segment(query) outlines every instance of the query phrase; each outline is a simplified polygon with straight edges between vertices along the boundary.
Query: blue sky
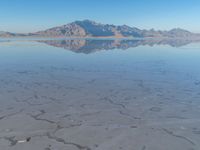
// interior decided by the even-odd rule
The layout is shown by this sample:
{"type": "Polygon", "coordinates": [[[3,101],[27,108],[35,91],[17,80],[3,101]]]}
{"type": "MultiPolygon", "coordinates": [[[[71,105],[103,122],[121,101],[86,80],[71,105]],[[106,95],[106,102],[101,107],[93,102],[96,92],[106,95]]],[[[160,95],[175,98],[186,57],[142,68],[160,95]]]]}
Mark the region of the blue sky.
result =
{"type": "Polygon", "coordinates": [[[77,20],[81,20],[88,19],[103,23],[117,24],[118,25],[125,24],[136,27],[144,29],[150,29],[152,28],[166,30],[176,27],[180,27],[195,32],[200,32],[200,0],[0,0],[0,31],[23,32],[31,32],[45,29],[56,26],[61,25],[77,20]]]}

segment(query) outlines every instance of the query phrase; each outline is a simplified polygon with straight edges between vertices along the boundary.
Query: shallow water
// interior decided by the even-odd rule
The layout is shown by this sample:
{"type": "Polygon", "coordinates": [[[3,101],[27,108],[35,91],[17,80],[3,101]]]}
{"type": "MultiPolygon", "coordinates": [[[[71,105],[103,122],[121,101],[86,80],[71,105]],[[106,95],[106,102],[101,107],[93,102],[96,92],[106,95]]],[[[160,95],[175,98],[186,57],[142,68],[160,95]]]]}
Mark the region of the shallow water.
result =
{"type": "Polygon", "coordinates": [[[200,149],[200,79],[200,44],[189,41],[174,40],[160,41],[130,40],[85,40],[81,39],[65,40],[35,40],[0,40],[0,149],[5,150],[103,150],[198,150],[200,149]]]}

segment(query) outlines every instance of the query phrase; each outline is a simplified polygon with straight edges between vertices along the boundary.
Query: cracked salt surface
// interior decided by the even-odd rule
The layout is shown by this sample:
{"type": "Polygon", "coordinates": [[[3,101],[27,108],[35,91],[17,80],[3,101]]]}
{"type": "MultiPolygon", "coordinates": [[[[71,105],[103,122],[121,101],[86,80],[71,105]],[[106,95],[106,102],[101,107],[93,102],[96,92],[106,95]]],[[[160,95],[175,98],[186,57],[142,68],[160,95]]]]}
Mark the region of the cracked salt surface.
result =
{"type": "Polygon", "coordinates": [[[158,46],[152,47],[143,47],[131,49],[124,51],[104,51],[86,55],[77,54],[57,48],[47,46],[41,43],[27,41],[21,42],[12,41],[12,45],[5,46],[0,44],[0,150],[100,150],[200,150],[200,102],[199,81],[200,69],[195,65],[200,63],[199,57],[200,53],[196,50],[190,49],[187,51],[175,48],[158,46]],[[17,47],[13,46],[16,42],[17,47]]]}

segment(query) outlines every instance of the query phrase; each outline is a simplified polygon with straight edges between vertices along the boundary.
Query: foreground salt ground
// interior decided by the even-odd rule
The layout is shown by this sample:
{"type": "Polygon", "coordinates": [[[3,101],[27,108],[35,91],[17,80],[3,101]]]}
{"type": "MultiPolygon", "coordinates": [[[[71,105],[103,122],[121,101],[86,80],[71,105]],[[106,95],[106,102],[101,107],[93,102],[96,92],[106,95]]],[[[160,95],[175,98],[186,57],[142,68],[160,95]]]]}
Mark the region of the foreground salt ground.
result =
{"type": "Polygon", "coordinates": [[[200,119],[199,115],[200,111],[200,94],[198,90],[199,86],[189,79],[182,83],[182,76],[178,79],[173,79],[173,75],[167,77],[161,72],[157,72],[148,79],[148,76],[141,76],[139,71],[132,77],[121,72],[113,73],[114,72],[106,73],[96,70],[86,71],[83,70],[81,74],[64,68],[40,68],[40,71],[24,71],[12,72],[4,70],[0,80],[1,88],[0,98],[1,102],[0,108],[1,112],[0,123],[0,146],[2,150],[58,150],[94,150],[118,150],[122,149],[127,150],[132,149],[167,150],[171,149],[192,150],[196,150],[200,148],[200,119]],[[23,141],[30,137],[29,141],[23,141]],[[166,78],[171,78],[170,82],[166,78]]]}
{"type": "Polygon", "coordinates": [[[86,68],[67,65],[39,64],[39,66],[27,67],[10,67],[6,66],[0,68],[0,150],[104,150],[200,150],[200,94],[199,90],[200,86],[200,82],[198,79],[198,74],[193,74],[186,71],[176,69],[162,61],[150,61],[146,62],[141,61],[130,64],[131,66],[123,65],[113,65],[112,69],[108,68],[92,66],[86,68]]]}

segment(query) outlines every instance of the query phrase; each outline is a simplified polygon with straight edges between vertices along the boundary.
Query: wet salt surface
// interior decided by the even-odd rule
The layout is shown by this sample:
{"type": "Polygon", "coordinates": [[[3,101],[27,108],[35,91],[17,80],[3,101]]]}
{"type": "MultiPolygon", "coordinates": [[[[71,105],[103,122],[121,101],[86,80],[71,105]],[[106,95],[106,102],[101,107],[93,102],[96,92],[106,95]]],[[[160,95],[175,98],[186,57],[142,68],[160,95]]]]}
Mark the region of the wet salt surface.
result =
{"type": "Polygon", "coordinates": [[[45,43],[29,41],[13,41],[9,42],[1,42],[0,47],[0,149],[5,150],[96,150],[200,150],[200,148],[200,81],[200,68],[198,67],[200,63],[200,44],[192,44],[176,48],[162,45],[153,47],[147,46],[141,46],[124,50],[119,49],[107,50],[97,50],[93,53],[86,54],[82,53],[77,53],[59,48],[59,46],[53,47],[45,43]]]}

